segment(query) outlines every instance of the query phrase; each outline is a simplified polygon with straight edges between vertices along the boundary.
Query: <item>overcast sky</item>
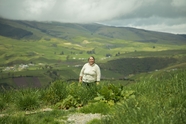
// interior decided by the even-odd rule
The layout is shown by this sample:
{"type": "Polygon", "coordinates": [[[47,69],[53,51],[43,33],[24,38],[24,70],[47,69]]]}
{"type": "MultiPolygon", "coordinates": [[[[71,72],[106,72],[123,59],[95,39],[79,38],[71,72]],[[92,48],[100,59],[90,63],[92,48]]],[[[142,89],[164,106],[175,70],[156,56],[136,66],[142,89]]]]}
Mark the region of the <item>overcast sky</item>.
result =
{"type": "Polygon", "coordinates": [[[144,29],[156,31],[173,33],[178,34],[186,34],[186,0],[0,0],[0,17],[11,19],[22,20],[52,21],[68,22],[85,23],[91,23],[95,22],[108,25],[123,27],[131,27],[144,29]]]}

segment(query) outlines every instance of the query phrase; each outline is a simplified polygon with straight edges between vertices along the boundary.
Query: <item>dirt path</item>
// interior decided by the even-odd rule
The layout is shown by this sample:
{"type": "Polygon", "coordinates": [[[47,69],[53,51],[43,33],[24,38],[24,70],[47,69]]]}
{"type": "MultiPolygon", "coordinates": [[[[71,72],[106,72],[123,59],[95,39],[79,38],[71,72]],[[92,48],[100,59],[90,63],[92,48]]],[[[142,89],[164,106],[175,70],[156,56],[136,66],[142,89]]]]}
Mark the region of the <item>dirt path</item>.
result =
{"type": "Polygon", "coordinates": [[[101,114],[93,114],[89,113],[91,114],[76,113],[76,114],[69,115],[67,121],[67,123],[74,124],[85,124],[90,121],[94,119],[101,119],[101,114]]]}
{"type": "MultiPolygon", "coordinates": [[[[86,124],[90,121],[94,119],[101,119],[102,115],[100,114],[94,114],[88,113],[90,114],[79,113],[76,113],[68,115],[67,116],[68,119],[66,120],[58,120],[61,122],[68,124],[86,124]]],[[[44,108],[46,109],[42,109],[38,111],[26,111],[25,115],[26,114],[27,115],[34,114],[42,112],[51,111],[53,111],[53,109],[49,108],[44,108]]],[[[6,116],[10,116],[12,115],[4,114],[0,114],[0,117],[6,116]]]]}

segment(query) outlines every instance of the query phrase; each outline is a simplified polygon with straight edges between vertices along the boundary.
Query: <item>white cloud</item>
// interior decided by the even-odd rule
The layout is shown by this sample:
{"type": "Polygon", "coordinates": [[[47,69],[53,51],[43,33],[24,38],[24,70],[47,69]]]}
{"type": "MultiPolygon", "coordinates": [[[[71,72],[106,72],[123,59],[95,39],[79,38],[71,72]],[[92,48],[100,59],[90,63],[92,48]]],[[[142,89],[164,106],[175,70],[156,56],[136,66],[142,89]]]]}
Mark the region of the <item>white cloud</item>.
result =
{"type": "Polygon", "coordinates": [[[112,25],[114,25],[118,27],[132,27],[144,29],[149,30],[155,31],[166,32],[177,34],[186,34],[186,22],[185,24],[186,17],[180,18],[165,18],[154,16],[147,18],[134,18],[122,19],[107,21],[102,22],[101,24],[112,25]]]}
{"type": "Polygon", "coordinates": [[[156,25],[141,26],[134,26],[132,27],[143,29],[155,31],[163,32],[167,32],[175,34],[185,34],[186,32],[186,24],[178,24],[169,26],[165,24],[154,24],[156,25]]]}
{"type": "Polygon", "coordinates": [[[143,1],[137,0],[13,0],[0,0],[0,16],[11,19],[33,20],[44,21],[51,21],[72,22],[85,23],[94,22],[98,22],[112,25],[121,26],[131,26],[145,28],[153,30],[154,29],[161,31],[164,30],[168,32],[172,32],[173,28],[175,28],[175,32],[182,32],[186,34],[186,31],[184,30],[186,22],[186,0],[141,0],[143,1]],[[162,29],[162,26],[166,28],[162,29]]]}
{"type": "MultiPolygon", "coordinates": [[[[48,9],[53,5],[53,1],[51,0],[31,0],[33,1],[29,0],[25,0],[27,1],[23,1],[23,4],[24,10],[30,14],[37,15],[42,14],[42,12],[46,10],[47,9],[48,9]]],[[[25,14],[26,16],[26,13],[25,14]]]]}
{"type": "Polygon", "coordinates": [[[171,5],[177,7],[186,7],[186,0],[172,0],[171,5]]]}
{"type": "Polygon", "coordinates": [[[75,22],[94,22],[98,21],[107,20],[122,16],[123,15],[128,14],[132,12],[137,9],[140,5],[140,1],[139,3],[138,0],[124,1],[117,2],[114,0],[109,0],[111,1],[105,0],[97,0],[93,1],[89,0],[66,0],[64,1],[57,1],[55,7],[54,5],[54,10],[52,13],[53,20],[54,19],[62,21],[75,22]],[[59,12],[57,14],[53,13],[55,12],[59,12]]]}
{"type": "Polygon", "coordinates": [[[62,0],[64,1],[58,0],[25,0],[27,1],[21,0],[17,0],[10,10],[9,8],[10,4],[14,3],[9,1],[11,0],[2,0],[2,3],[5,3],[0,5],[1,10],[0,15],[10,18],[15,18],[16,15],[16,17],[21,19],[48,20],[69,21],[67,22],[92,22],[106,20],[112,19],[118,17],[131,13],[137,9],[142,3],[137,0],[118,0],[117,2],[114,0],[62,0]],[[14,11],[15,15],[10,14],[14,11]]]}

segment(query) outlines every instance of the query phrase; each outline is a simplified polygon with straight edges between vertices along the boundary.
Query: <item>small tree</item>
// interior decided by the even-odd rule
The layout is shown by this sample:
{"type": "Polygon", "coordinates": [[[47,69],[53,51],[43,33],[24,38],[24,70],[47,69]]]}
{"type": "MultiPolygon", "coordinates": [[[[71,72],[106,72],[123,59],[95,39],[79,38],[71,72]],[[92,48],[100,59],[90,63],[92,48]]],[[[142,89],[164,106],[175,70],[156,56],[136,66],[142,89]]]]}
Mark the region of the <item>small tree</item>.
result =
{"type": "Polygon", "coordinates": [[[106,57],[111,57],[112,56],[109,52],[108,54],[107,52],[106,57]]]}
{"type": "Polygon", "coordinates": [[[60,54],[60,55],[64,55],[64,54],[63,50],[60,54]]]}

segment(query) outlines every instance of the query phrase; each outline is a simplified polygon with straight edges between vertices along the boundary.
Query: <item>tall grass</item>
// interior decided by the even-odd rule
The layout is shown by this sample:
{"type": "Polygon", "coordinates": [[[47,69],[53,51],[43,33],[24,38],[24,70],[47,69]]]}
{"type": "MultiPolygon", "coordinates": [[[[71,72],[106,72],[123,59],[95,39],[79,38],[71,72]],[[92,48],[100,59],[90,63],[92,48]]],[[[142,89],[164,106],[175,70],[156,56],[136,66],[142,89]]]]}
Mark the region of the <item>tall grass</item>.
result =
{"type": "Polygon", "coordinates": [[[25,117],[23,116],[3,116],[2,118],[1,116],[0,123],[1,124],[31,124],[31,121],[25,117]]]}
{"type": "Polygon", "coordinates": [[[5,109],[6,104],[0,97],[0,110],[1,112],[4,108],[5,109]]]}
{"type": "Polygon", "coordinates": [[[15,99],[17,107],[21,110],[33,110],[39,107],[40,106],[40,102],[39,100],[40,94],[37,92],[39,92],[38,90],[26,89],[25,90],[21,90],[17,95],[16,100],[15,99]]]}
{"type": "Polygon", "coordinates": [[[1,92],[0,93],[0,112],[3,112],[5,110],[10,110],[11,112],[11,110],[14,105],[11,103],[15,103],[15,99],[16,93],[14,90],[5,90],[1,92]]]}
{"type": "Polygon", "coordinates": [[[55,82],[54,82],[47,88],[41,91],[41,99],[46,102],[52,104],[54,104],[58,102],[62,99],[66,98],[67,94],[68,95],[66,87],[67,87],[67,83],[62,81],[57,81],[55,82]]]}
{"type": "Polygon", "coordinates": [[[102,120],[96,120],[91,123],[122,124],[157,124],[185,124],[186,122],[186,70],[179,70],[172,72],[168,73],[164,73],[160,76],[156,75],[152,75],[139,82],[130,84],[124,87],[124,86],[117,84],[112,84],[105,82],[101,82],[100,85],[93,85],[89,87],[75,82],[69,83],[61,81],[57,81],[53,82],[50,86],[44,89],[24,89],[4,91],[0,93],[0,114],[5,114],[0,117],[0,123],[48,123],[59,123],[67,118],[64,110],[68,109],[68,112],[96,113],[100,113],[106,115],[102,120]],[[43,112],[39,110],[46,107],[53,108],[52,112],[43,112]],[[20,114],[26,110],[27,111],[37,111],[37,113],[28,115],[20,114]]]}
{"type": "Polygon", "coordinates": [[[172,73],[174,74],[169,74],[168,78],[163,78],[159,79],[155,77],[151,77],[149,80],[141,82],[129,87],[126,87],[136,91],[136,98],[125,102],[120,105],[116,106],[116,112],[111,118],[107,119],[104,120],[104,123],[119,124],[137,124],[135,123],[142,124],[147,124],[145,123],[152,124],[185,124],[186,122],[186,81],[185,77],[186,75],[185,71],[180,71],[176,72],[172,73]]]}

